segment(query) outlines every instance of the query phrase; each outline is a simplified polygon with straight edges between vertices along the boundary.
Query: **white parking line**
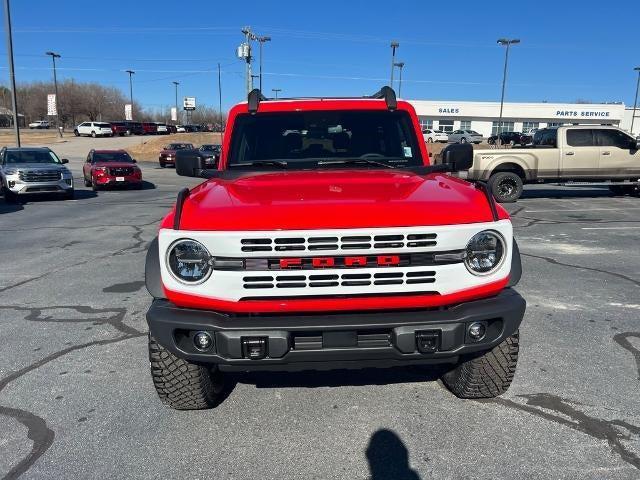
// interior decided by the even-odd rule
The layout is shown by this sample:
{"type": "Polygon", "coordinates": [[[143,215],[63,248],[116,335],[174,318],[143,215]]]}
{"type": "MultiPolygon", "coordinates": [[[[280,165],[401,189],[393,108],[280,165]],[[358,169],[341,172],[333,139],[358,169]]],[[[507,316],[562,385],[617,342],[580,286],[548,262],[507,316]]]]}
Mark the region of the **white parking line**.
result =
{"type": "Polygon", "coordinates": [[[564,209],[560,208],[551,210],[525,210],[524,214],[525,213],[553,213],[576,212],[604,211],[619,211],[624,208],[625,212],[627,210],[640,210],[640,207],[621,207],[619,208],[602,208],[580,209],[564,209]]]}
{"type": "Polygon", "coordinates": [[[583,227],[580,229],[585,230],[625,230],[636,229],[640,229],[640,226],[631,226],[627,227],[583,227]]]}

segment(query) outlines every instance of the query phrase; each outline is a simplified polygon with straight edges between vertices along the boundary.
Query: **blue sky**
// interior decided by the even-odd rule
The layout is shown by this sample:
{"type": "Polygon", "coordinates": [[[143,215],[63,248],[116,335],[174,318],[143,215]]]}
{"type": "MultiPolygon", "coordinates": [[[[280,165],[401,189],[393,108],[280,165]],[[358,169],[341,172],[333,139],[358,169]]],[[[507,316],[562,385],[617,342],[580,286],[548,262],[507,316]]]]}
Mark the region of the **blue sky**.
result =
{"type": "MultiPolygon", "coordinates": [[[[47,80],[51,78],[50,58],[43,53],[51,49],[61,54],[58,77],[113,85],[128,93],[128,69],[135,69],[134,98],[148,108],[174,104],[173,80],[180,81],[179,96],[196,96],[198,103],[217,105],[217,62],[222,64],[223,105],[225,109],[244,97],[244,63],[235,58],[235,49],[242,40],[241,27],[249,24],[256,33],[273,37],[264,50],[264,89],[269,96],[272,88],[281,88],[284,96],[369,94],[388,82],[390,71],[390,40],[400,41],[396,60],[405,62],[402,92],[404,98],[446,100],[499,100],[504,50],[495,44],[498,37],[520,38],[523,42],[512,49],[506,101],[621,101],[632,105],[636,79],[633,67],[640,65],[640,29],[635,26],[640,8],[637,0],[608,1],[454,2],[397,1],[393,2],[330,0],[319,2],[283,1],[260,2],[135,0],[98,2],[69,0],[11,0],[17,81],[47,80]]],[[[6,45],[2,47],[0,65],[3,84],[7,83],[6,45]]]]}

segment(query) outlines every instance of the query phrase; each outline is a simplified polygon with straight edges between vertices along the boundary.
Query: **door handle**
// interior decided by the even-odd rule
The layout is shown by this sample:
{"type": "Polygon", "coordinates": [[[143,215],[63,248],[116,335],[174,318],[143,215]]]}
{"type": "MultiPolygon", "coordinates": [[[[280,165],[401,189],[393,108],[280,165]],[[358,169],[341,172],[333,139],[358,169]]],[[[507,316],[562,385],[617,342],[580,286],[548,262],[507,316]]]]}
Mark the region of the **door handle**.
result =
{"type": "Polygon", "coordinates": [[[574,155],[574,152],[570,151],[571,152],[566,152],[566,155],[574,155]]]}
{"type": "Polygon", "coordinates": [[[610,152],[608,151],[604,151],[606,152],[602,152],[602,155],[610,155],[610,152]]]}

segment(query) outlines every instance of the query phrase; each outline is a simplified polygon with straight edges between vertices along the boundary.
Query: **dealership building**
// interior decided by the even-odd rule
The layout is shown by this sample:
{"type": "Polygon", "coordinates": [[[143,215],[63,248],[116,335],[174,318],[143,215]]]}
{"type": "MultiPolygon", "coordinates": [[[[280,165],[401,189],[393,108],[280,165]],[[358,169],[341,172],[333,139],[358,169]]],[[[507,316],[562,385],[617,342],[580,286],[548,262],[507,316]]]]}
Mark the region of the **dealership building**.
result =
{"type": "MultiPolygon", "coordinates": [[[[503,103],[503,130],[527,132],[535,128],[575,124],[614,125],[630,131],[633,110],[621,103],[593,104],[546,103],[503,103]]],[[[467,129],[476,131],[487,137],[497,132],[500,115],[500,102],[443,101],[407,100],[414,106],[422,127],[450,132],[467,129]]],[[[640,134],[640,108],[636,113],[634,125],[634,134],[640,134]]]]}

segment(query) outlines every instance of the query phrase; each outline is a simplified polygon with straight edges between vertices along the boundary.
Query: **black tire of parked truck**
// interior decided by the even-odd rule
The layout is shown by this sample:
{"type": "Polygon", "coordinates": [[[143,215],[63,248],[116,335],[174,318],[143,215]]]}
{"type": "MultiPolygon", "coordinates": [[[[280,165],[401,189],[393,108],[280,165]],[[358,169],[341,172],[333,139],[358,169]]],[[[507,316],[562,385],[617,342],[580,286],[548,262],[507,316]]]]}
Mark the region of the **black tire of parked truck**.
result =
{"type": "Polygon", "coordinates": [[[163,347],[149,334],[149,355],[151,374],[155,389],[161,400],[169,407],[180,410],[208,409],[216,406],[223,389],[223,375],[214,367],[210,367],[193,363],[177,357],[163,347]]]}
{"type": "Polygon", "coordinates": [[[514,377],[518,358],[519,346],[519,332],[517,331],[497,346],[481,355],[465,359],[452,370],[442,376],[442,381],[450,391],[460,398],[468,399],[491,398],[501,395],[507,391],[514,377]]]}
{"type": "Polygon", "coordinates": [[[517,173],[506,171],[508,172],[499,172],[491,175],[488,183],[491,191],[496,200],[501,203],[508,203],[515,202],[521,196],[523,189],[523,182],[521,177],[517,173]]]}

